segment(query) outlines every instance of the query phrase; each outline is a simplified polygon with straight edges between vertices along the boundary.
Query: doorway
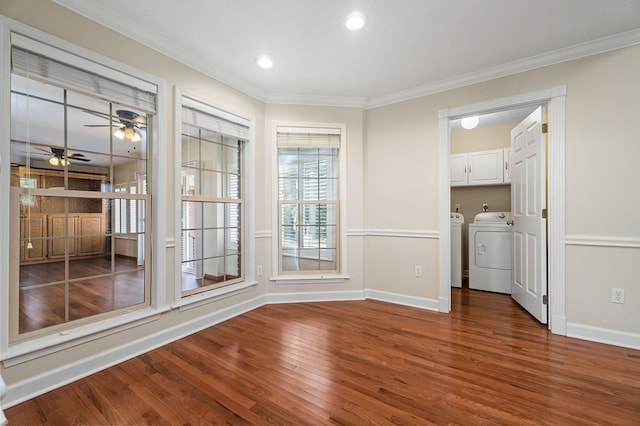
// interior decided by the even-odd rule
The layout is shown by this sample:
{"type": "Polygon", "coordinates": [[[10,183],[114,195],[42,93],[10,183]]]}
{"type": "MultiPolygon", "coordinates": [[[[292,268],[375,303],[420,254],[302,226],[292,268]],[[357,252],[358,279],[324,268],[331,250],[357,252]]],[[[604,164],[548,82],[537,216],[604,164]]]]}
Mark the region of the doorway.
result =
{"type": "Polygon", "coordinates": [[[450,246],[451,242],[450,227],[450,170],[449,166],[451,121],[470,115],[479,115],[512,109],[530,105],[549,104],[549,140],[548,189],[549,222],[548,257],[549,329],[555,334],[566,335],[565,294],[565,284],[564,280],[565,262],[564,244],[565,226],[564,212],[565,208],[565,108],[566,86],[559,86],[548,89],[471,105],[442,110],[439,112],[440,150],[440,234],[441,238],[440,251],[440,288],[439,311],[448,313],[451,309],[451,255],[450,246]]]}

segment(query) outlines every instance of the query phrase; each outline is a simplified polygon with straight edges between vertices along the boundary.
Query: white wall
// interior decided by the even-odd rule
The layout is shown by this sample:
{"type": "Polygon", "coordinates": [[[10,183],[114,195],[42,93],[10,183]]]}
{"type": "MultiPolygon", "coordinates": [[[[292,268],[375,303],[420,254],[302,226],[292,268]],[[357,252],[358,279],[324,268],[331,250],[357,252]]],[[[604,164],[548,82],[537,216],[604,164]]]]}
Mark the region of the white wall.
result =
{"type": "MultiPolygon", "coordinates": [[[[637,313],[640,300],[640,282],[635,269],[640,259],[640,222],[637,218],[640,207],[640,185],[635,166],[640,155],[636,126],[640,93],[640,46],[635,46],[409,101],[368,111],[366,132],[366,227],[379,229],[400,228],[426,231],[438,230],[437,159],[438,139],[437,110],[481,102],[566,85],[566,222],[567,226],[566,303],[569,335],[593,338],[603,334],[617,338],[617,343],[640,347],[640,317],[637,313]],[[610,287],[626,288],[627,304],[615,305],[610,302],[610,287]],[[391,170],[383,177],[377,172],[385,167],[391,170]]],[[[409,290],[397,281],[410,281],[408,268],[395,253],[400,247],[416,245],[409,238],[395,237],[390,245],[369,237],[367,243],[366,269],[368,277],[389,276],[391,267],[400,280],[367,280],[368,285],[388,291],[409,290]],[[385,262],[368,262],[372,259],[389,259],[385,262]]],[[[418,263],[423,255],[433,258],[429,265],[436,270],[425,283],[417,283],[410,290],[434,299],[438,294],[438,264],[433,246],[438,244],[437,240],[428,240],[413,258],[418,263]]]]}

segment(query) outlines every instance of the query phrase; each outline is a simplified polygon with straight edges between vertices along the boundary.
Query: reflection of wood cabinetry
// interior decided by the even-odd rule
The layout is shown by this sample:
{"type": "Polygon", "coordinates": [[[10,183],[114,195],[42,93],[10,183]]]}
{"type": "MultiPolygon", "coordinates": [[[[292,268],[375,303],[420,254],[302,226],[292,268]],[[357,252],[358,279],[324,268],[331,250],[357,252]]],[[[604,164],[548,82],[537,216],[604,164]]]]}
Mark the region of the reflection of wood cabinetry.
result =
{"type": "Polygon", "coordinates": [[[48,214],[31,214],[31,226],[29,230],[27,216],[20,217],[21,227],[20,261],[26,263],[47,261],[64,259],[66,252],[71,257],[96,255],[105,253],[105,223],[104,216],[100,213],[83,213],[69,214],[67,222],[65,214],[59,213],[48,214]],[[26,248],[30,237],[32,245],[31,249],[26,248]]]}
{"type": "Polygon", "coordinates": [[[20,249],[20,262],[27,262],[46,260],[46,254],[47,254],[45,241],[41,239],[46,235],[47,224],[46,221],[46,215],[38,214],[33,214],[28,217],[20,217],[20,236],[21,240],[20,249]],[[26,247],[31,243],[31,248],[26,247]]]}

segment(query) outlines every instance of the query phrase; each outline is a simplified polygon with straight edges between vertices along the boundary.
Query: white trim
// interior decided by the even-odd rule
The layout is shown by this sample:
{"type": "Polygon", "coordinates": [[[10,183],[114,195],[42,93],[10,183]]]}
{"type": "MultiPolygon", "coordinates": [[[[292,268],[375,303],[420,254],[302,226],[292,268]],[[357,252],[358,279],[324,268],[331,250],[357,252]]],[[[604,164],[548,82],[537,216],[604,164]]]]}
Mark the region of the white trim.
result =
{"type": "Polygon", "coordinates": [[[548,191],[549,209],[552,214],[549,221],[548,256],[549,318],[549,327],[552,333],[566,335],[565,266],[565,109],[566,86],[562,85],[548,89],[455,108],[439,110],[440,154],[439,192],[441,240],[440,249],[440,289],[441,305],[450,307],[450,237],[449,233],[450,201],[449,166],[450,132],[450,121],[465,115],[490,113],[519,106],[549,104],[549,129],[551,141],[549,150],[548,191]]]}
{"type": "Polygon", "coordinates": [[[439,301],[435,299],[412,296],[401,294],[377,290],[372,290],[368,289],[366,292],[367,299],[377,300],[395,304],[419,308],[434,311],[439,311],[439,301]]]}
{"type": "Polygon", "coordinates": [[[210,303],[247,292],[253,289],[257,282],[242,281],[238,283],[222,287],[212,290],[193,294],[182,298],[171,306],[172,309],[178,309],[181,311],[186,311],[210,303]]]}
{"type": "Polygon", "coordinates": [[[569,337],[596,342],[623,347],[640,350],[640,334],[615,330],[575,323],[566,323],[567,331],[566,335],[569,337]]]}
{"type": "MultiPolygon", "coordinates": [[[[151,149],[151,154],[148,160],[153,179],[151,184],[154,209],[149,212],[151,220],[151,260],[152,275],[150,307],[129,312],[117,317],[69,329],[61,333],[18,343],[9,347],[9,309],[5,309],[8,303],[9,281],[8,276],[10,251],[8,238],[0,242],[0,269],[4,275],[0,279],[3,283],[0,296],[2,317],[0,317],[0,357],[5,361],[5,365],[11,364],[11,359],[37,357],[66,345],[72,346],[80,342],[101,336],[104,331],[119,327],[132,327],[140,321],[144,321],[168,310],[165,303],[166,275],[166,250],[165,209],[156,207],[166,205],[166,178],[164,173],[159,173],[166,163],[166,142],[164,121],[165,101],[165,80],[113,60],[6,17],[0,16],[0,53],[3,67],[0,71],[0,122],[10,123],[10,63],[11,33],[17,33],[35,41],[46,40],[45,44],[56,50],[60,50],[121,73],[125,73],[157,87],[156,96],[157,111],[149,131],[152,137],[149,142],[151,149]]],[[[9,167],[1,167],[0,172],[0,206],[10,206],[9,167]]],[[[8,236],[8,207],[3,207],[0,211],[0,222],[8,236]]],[[[9,143],[0,143],[0,158],[9,159],[9,143]]],[[[9,141],[9,126],[3,126],[0,142],[9,141]]]]}
{"type": "MultiPolygon", "coordinates": [[[[278,181],[278,148],[277,144],[279,128],[298,128],[307,130],[318,129],[339,129],[340,139],[340,146],[338,154],[339,168],[338,194],[339,208],[339,254],[340,258],[338,275],[333,274],[340,279],[347,276],[348,266],[347,247],[346,243],[347,231],[346,227],[347,219],[348,200],[346,196],[348,187],[347,176],[347,131],[346,124],[342,123],[281,121],[275,119],[271,124],[271,152],[272,170],[271,174],[272,202],[272,229],[274,233],[272,237],[272,252],[271,257],[272,269],[277,275],[279,270],[279,258],[280,254],[279,243],[279,221],[280,217],[279,210],[278,181]]],[[[271,280],[283,281],[285,277],[279,276],[271,280]]],[[[319,279],[324,279],[318,274],[312,278],[319,279]]],[[[290,275],[300,280],[301,275],[290,275]]]]}
{"type": "Polygon", "coordinates": [[[601,247],[624,248],[640,248],[640,237],[629,237],[607,236],[579,235],[567,235],[565,238],[566,245],[581,246],[594,246],[601,247]]]}
{"type": "MultiPolygon", "coordinates": [[[[196,307],[214,300],[241,293],[244,288],[252,287],[256,283],[255,276],[255,216],[253,210],[253,202],[255,194],[254,176],[255,164],[255,121],[254,116],[232,110],[204,99],[193,93],[178,86],[174,86],[174,114],[173,118],[174,130],[174,192],[174,233],[177,237],[182,235],[181,223],[182,211],[181,177],[182,151],[181,135],[182,129],[182,108],[184,104],[194,108],[200,108],[209,113],[214,114],[232,122],[249,127],[248,138],[243,147],[242,158],[241,181],[245,183],[242,189],[243,211],[244,220],[242,233],[245,249],[241,255],[244,256],[243,269],[243,281],[238,284],[202,292],[188,297],[182,297],[182,285],[176,285],[174,291],[174,302],[172,306],[184,309],[191,303],[196,307]]],[[[181,267],[182,259],[182,241],[179,237],[173,246],[177,248],[174,252],[175,272],[174,278],[176,283],[182,283],[182,271],[181,267]]]]}
{"type": "Polygon", "coordinates": [[[386,229],[367,229],[363,231],[365,236],[378,237],[387,237],[410,238],[435,239],[441,238],[441,232],[434,230],[408,230],[386,229]]]}
{"type": "Polygon", "coordinates": [[[11,347],[2,354],[3,365],[7,368],[86,343],[91,341],[154,321],[160,318],[161,314],[170,311],[169,306],[159,310],[151,309],[126,313],[118,317],[113,317],[99,322],[95,322],[65,331],[24,342],[11,347]]]}
{"type": "Polygon", "coordinates": [[[364,290],[353,290],[351,291],[338,291],[316,292],[302,292],[270,293],[265,296],[267,304],[284,304],[293,303],[316,302],[330,302],[364,300],[366,299],[366,294],[364,290]]]}
{"type": "Polygon", "coordinates": [[[351,278],[347,275],[329,274],[324,275],[320,274],[308,275],[299,274],[295,275],[274,276],[269,279],[278,285],[285,284],[289,285],[308,284],[340,284],[351,278]]]}
{"type": "Polygon", "coordinates": [[[255,237],[256,239],[263,238],[272,238],[272,231],[270,230],[260,230],[255,232],[255,237]]]}
{"type": "Polygon", "coordinates": [[[267,104],[292,105],[317,106],[343,107],[350,108],[366,108],[368,99],[365,97],[345,97],[335,96],[313,95],[274,94],[267,93],[261,100],[267,104]]]}
{"type": "Polygon", "coordinates": [[[630,31],[579,44],[504,64],[465,74],[385,95],[370,98],[365,109],[370,109],[397,103],[417,98],[476,84],[532,70],[565,62],[640,44],[640,29],[630,31]]]}
{"type": "Polygon", "coordinates": [[[397,103],[528,71],[589,56],[640,44],[640,29],[633,30],[582,43],[523,59],[400,91],[373,97],[349,97],[268,93],[240,79],[233,74],[204,62],[200,61],[198,57],[182,50],[169,48],[172,44],[161,35],[153,34],[135,25],[130,25],[128,21],[113,17],[107,1],[90,5],[81,0],[53,0],[54,2],[110,29],[131,38],[144,45],[207,75],[264,103],[275,104],[305,105],[361,108],[370,109],[397,103]]]}
{"type": "Polygon", "coordinates": [[[257,308],[265,304],[265,296],[260,296],[232,306],[168,328],[132,342],[127,342],[120,346],[106,350],[95,355],[45,372],[8,386],[8,398],[3,403],[4,408],[10,407],[80,379],[177,340],[257,308]]]}

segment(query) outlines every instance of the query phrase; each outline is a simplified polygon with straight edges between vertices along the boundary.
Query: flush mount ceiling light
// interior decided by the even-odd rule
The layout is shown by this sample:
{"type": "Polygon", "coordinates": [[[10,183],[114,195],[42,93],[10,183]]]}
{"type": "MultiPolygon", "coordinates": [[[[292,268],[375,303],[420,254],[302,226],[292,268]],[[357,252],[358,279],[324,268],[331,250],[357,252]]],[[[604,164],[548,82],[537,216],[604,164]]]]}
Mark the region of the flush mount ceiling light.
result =
{"type": "Polygon", "coordinates": [[[461,124],[463,128],[468,130],[473,129],[479,124],[479,117],[477,116],[469,116],[471,117],[466,117],[461,120],[461,124]]]}
{"type": "Polygon", "coordinates": [[[255,60],[256,64],[260,67],[266,69],[271,68],[273,65],[271,58],[266,55],[259,55],[255,60]]]}
{"type": "Polygon", "coordinates": [[[355,31],[361,29],[365,25],[367,21],[367,16],[362,13],[357,11],[352,13],[345,19],[345,26],[350,30],[355,31]]]}

